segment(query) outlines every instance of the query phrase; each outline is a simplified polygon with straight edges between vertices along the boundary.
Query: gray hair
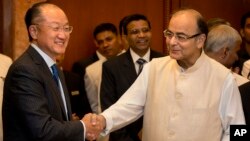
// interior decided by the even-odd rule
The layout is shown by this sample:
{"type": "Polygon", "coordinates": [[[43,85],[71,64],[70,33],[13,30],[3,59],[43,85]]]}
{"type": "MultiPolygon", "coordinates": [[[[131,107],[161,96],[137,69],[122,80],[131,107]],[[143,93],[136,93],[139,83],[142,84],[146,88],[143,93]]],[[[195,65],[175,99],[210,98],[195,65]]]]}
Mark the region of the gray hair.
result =
{"type": "Polygon", "coordinates": [[[242,41],[240,34],[235,29],[230,26],[226,25],[220,25],[213,27],[209,32],[207,38],[207,39],[204,50],[206,51],[204,52],[216,52],[218,51],[225,46],[226,46],[231,50],[239,43],[243,42],[242,41]]]}

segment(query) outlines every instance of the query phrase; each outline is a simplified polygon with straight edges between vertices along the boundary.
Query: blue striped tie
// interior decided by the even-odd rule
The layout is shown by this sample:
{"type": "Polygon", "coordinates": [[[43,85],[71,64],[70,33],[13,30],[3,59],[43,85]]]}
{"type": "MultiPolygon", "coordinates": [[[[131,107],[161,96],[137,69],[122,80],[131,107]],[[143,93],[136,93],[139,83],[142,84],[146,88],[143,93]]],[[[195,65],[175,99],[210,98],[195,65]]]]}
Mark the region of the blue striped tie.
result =
{"type": "Polygon", "coordinates": [[[59,85],[59,79],[58,70],[56,64],[52,65],[51,67],[53,75],[53,79],[54,79],[58,87],[59,85]]]}

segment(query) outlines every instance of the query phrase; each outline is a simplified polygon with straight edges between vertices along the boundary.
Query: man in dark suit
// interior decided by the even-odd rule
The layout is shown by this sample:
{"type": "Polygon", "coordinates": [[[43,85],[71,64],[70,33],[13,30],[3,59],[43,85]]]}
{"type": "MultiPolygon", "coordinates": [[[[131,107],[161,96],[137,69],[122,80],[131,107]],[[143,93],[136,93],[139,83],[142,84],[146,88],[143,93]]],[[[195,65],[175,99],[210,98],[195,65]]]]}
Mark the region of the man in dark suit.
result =
{"type": "MultiPolygon", "coordinates": [[[[127,52],[116,57],[112,58],[104,63],[103,66],[102,78],[100,94],[101,104],[102,110],[106,109],[117,101],[122,95],[133,83],[136,79],[140,72],[140,65],[136,63],[138,59],[144,59],[144,62],[149,62],[152,58],[159,57],[163,56],[163,55],[150,49],[151,43],[151,28],[149,20],[143,15],[138,14],[134,14],[128,16],[124,18],[123,23],[123,28],[125,37],[128,42],[129,48],[127,52]]],[[[121,129],[111,133],[109,139],[111,141],[140,141],[138,134],[142,127],[142,117],[133,123],[121,129]]]]}
{"type": "Polygon", "coordinates": [[[72,112],[74,116],[76,119],[81,118],[86,114],[92,112],[84,87],[84,83],[83,79],[79,76],[79,74],[69,71],[63,69],[62,65],[64,58],[64,54],[57,56],[56,60],[57,64],[63,72],[65,79],[66,84],[69,94],[71,105],[72,112]]]}
{"type": "Polygon", "coordinates": [[[244,111],[245,119],[247,125],[250,125],[250,102],[249,104],[250,98],[250,82],[248,82],[244,84],[240,86],[239,85],[239,90],[241,95],[243,110],[244,111]]]}
{"type": "Polygon", "coordinates": [[[69,25],[67,17],[63,11],[56,5],[44,2],[42,2],[34,5],[28,10],[25,16],[25,20],[31,44],[21,57],[16,60],[11,66],[5,80],[3,100],[3,110],[2,114],[3,118],[3,141],[33,141],[37,140],[44,141],[83,141],[85,132],[88,139],[95,139],[95,135],[94,129],[89,122],[91,117],[87,115],[82,120],[71,121],[71,107],[69,97],[62,72],[55,65],[57,56],[65,52],[73,27],[69,25]]]}
{"type": "Polygon", "coordinates": [[[85,74],[86,67],[95,62],[99,60],[99,57],[97,56],[102,56],[98,51],[98,49],[93,55],[86,59],[82,59],[74,63],[72,67],[72,72],[79,74],[79,75],[83,80],[83,78],[85,74]]]}

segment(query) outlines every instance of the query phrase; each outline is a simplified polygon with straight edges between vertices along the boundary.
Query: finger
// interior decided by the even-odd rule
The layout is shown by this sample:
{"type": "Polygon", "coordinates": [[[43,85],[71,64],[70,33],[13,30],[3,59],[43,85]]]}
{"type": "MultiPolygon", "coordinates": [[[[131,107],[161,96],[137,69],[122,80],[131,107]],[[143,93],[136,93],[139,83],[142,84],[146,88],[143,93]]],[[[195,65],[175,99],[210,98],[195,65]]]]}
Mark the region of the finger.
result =
{"type": "Polygon", "coordinates": [[[97,123],[97,115],[96,114],[92,114],[91,116],[91,120],[90,118],[92,125],[96,125],[97,123]]]}

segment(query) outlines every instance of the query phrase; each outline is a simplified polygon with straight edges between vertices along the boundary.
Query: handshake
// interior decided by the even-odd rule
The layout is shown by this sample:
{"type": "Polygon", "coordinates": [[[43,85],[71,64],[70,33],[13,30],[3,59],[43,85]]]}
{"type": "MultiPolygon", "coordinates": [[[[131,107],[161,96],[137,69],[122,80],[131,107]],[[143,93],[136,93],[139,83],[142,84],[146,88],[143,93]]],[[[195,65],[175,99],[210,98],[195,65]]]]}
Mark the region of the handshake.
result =
{"type": "Polygon", "coordinates": [[[86,130],[86,136],[85,138],[91,141],[97,139],[99,135],[103,130],[106,126],[106,122],[105,118],[101,115],[91,114],[93,113],[89,113],[85,115],[81,120],[83,122],[84,122],[86,130]]]}

